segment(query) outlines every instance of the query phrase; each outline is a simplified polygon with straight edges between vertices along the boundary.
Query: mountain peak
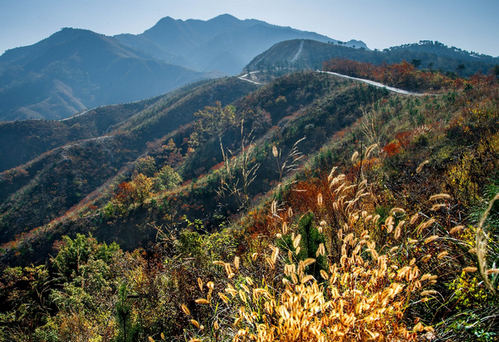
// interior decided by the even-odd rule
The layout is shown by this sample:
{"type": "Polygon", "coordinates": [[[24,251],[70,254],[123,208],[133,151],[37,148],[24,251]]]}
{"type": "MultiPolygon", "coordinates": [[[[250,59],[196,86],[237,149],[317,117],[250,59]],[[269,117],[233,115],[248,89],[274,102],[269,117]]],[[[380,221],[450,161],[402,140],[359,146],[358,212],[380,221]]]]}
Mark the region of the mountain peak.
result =
{"type": "Polygon", "coordinates": [[[241,20],[234,16],[230,14],[226,13],[219,15],[207,21],[215,21],[232,22],[237,22],[241,21],[241,20]]]}

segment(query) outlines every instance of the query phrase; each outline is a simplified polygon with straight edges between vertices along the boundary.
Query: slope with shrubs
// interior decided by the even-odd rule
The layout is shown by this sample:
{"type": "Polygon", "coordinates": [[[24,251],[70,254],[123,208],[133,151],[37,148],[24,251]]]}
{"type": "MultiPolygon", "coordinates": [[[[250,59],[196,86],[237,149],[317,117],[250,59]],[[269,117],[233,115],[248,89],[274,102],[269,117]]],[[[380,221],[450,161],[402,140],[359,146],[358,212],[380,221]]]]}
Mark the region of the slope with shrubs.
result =
{"type": "MultiPolygon", "coordinates": [[[[114,198],[104,197],[97,203],[90,203],[68,217],[40,228],[36,234],[32,231],[18,249],[22,255],[9,253],[18,262],[46,256],[50,251],[53,241],[70,232],[82,232],[93,231],[96,237],[109,241],[118,241],[124,248],[132,249],[150,242],[155,233],[149,222],[169,225],[171,229],[180,229],[189,223],[181,217],[186,216],[194,221],[199,220],[211,230],[227,222],[228,218],[243,211],[260,196],[273,188],[291,169],[299,166],[298,161],[289,156],[294,144],[299,141],[300,154],[316,152],[328,137],[353,122],[362,115],[362,109],[382,97],[389,96],[386,91],[333,77],[314,73],[300,73],[282,78],[228,106],[218,105],[198,112],[195,124],[176,131],[155,143],[149,151],[154,158],[144,172],[137,166],[134,171],[117,178],[114,198]],[[185,182],[184,186],[174,189],[173,193],[161,189],[160,172],[166,162],[172,164],[185,182]],[[279,167],[283,170],[276,172],[276,162],[267,149],[272,144],[278,144],[283,156],[279,167]],[[221,146],[227,155],[233,154],[225,164],[233,169],[230,177],[224,176],[219,167],[224,163],[221,146]],[[256,165],[260,169],[249,177],[247,172],[256,165]],[[221,181],[227,183],[225,189],[221,190],[219,185],[221,181]],[[225,118],[217,118],[221,113],[225,113],[225,118]],[[97,212],[95,206],[102,206],[97,212]]],[[[152,126],[137,126],[134,131],[148,130],[152,126]]]]}
{"type": "MultiPolygon", "coordinates": [[[[107,206],[107,229],[131,223],[155,226],[156,245],[124,253],[114,245],[98,244],[94,238],[77,235],[55,244],[57,255],[41,266],[6,268],[0,281],[1,321],[0,336],[14,340],[111,340],[190,341],[285,341],[418,340],[492,341],[497,338],[498,235],[497,127],[499,91],[494,78],[475,78],[464,88],[447,89],[441,96],[409,97],[380,92],[329,76],[320,75],[320,80],[330,80],[333,89],[330,99],[318,97],[296,112],[297,116],[278,117],[274,130],[243,142],[235,138],[241,150],[223,159],[223,167],[191,184],[149,193],[136,190],[153,187],[157,178],[174,187],[181,179],[158,163],[166,158],[146,158],[136,165],[137,172],[107,206]],[[224,206],[240,200],[235,209],[243,213],[210,232],[189,210],[184,225],[177,225],[173,208],[159,210],[171,197],[181,195],[184,201],[207,192],[207,184],[213,184],[223,195],[224,184],[235,190],[255,163],[260,165],[249,188],[271,189],[265,196],[245,202],[244,190],[215,198],[224,206]],[[320,149],[300,145],[308,139],[297,143],[306,129],[316,128],[349,101],[336,101],[352,91],[358,99],[361,90],[368,94],[357,115],[321,137],[320,149]],[[261,185],[271,172],[271,161],[276,182],[266,188],[261,185]],[[123,202],[124,189],[131,189],[132,202],[123,202]],[[296,166],[287,172],[282,169],[286,161],[296,166]],[[309,157],[301,157],[303,150],[309,157]]],[[[234,129],[227,124],[242,106],[233,108],[220,105],[201,111],[199,124],[184,133],[190,140],[212,138],[226,146],[234,129]],[[221,124],[214,127],[198,126],[215,113],[221,124]]],[[[182,154],[172,133],[162,148],[173,162],[182,154]]],[[[272,94],[271,87],[259,89],[258,95],[272,94]]],[[[245,122],[243,132],[250,129],[250,122],[245,122]]],[[[278,114],[269,110],[270,118],[278,114]]],[[[84,223],[92,223],[90,215],[84,223]]]]}
{"type": "MultiPolygon", "coordinates": [[[[134,161],[149,148],[149,143],[193,120],[193,113],[219,98],[225,105],[254,89],[254,85],[240,80],[227,78],[216,81],[206,82],[164,96],[126,120],[110,127],[111,131],[107,134],[88,139],[77,140],[47,152],[25,164],[3,172],[0,179],[0,229],[2,233],[0,241],[4,243],[13,240],[16,234],[20,234],[47,223],[64,214],[70,209],[117,175],[131,167],[126,164],[134,161]],[[152,124],[143,117],[152,113],[157,121],[152,124]],[[135,127],[131,128],[127,126],[131,119],[135,120],[135,127]]],[[[92,127],[91,123],[100,121],[88,114],[71,120],[86,120],[87,127],[92,127]]],[[[107,124],[113,124],[111,119],[107,124]]]]}
{"type": "Polygon", "coordinates": [[[106,106],[93,109],[62,121],[32,120],[6,122],[0,123],[0,143],[4,147],[0,152],[0,172],[26,163],[47,151],[74,141],[96,137],[109,133],[110,127],[139,112],[157,100],[156,98],[129,104],[106,106]]]}

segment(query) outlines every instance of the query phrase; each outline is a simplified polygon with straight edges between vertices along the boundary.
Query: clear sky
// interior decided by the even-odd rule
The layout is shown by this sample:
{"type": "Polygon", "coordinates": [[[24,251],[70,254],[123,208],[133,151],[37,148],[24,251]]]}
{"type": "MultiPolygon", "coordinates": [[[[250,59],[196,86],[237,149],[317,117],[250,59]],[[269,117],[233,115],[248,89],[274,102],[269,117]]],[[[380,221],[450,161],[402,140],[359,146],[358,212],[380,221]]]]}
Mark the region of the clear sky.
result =
{"type": "Polygon", "coordinates": [[[220,14],[229,13],[241,19],[252,18],[263,20],[273,24],[317,32],[338,40],[361,39],[373,50],[422,40],[435,40],[467,50],[499,56],[499,0],[243,0],[0,0],[0,54],[7,49],[31,44],[49,36],[63,27],[73,27],[84,28],[108,35],[123,33],[140,33],[152,26],[162,17],[169,16],[179,19],[208,19],[220,14]]]}

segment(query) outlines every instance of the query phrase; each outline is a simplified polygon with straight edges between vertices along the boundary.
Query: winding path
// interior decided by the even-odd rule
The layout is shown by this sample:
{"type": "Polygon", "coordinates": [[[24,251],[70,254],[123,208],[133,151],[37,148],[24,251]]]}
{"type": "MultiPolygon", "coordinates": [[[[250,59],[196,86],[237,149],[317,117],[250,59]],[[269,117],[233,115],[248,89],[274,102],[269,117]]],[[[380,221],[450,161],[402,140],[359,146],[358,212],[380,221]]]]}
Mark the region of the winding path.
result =
{"type": "Polygon", "coordinates": [[[421,96],[432,95],[434,94],[420,93],[412,92],[398,88],[388,86],[378,82],[366,79],[349,76],[329,71],[324,71],[316,70],[316,72],[320,73],[324,73],[334,75],[340,77],[358,81],[372,85],[377,87],[384,88],[390,91],[400,94],[404,95],[421,96]]]}
{"type": "MultiPolygon", "coordinates": [[[[403,95],[418,96],[434,96],[438,94],[426,93],[421,93],[413,92],[398,88],[389,86],[372,80],[355,77],[329,71],[316,70],[315,72],[327,74],[332,75],[339,77],[357,81],[365,83],[376,87],[388,89],[386,90],[399,94],[403,95]]],[[[251,71],[251,72],[238,76],[239,79],[256,85],[262,85],[263,83],[254,80],[248,78],[255,73],[259,73],[261,71],[251,71]]],[[[300,48],[295,56],[295,57],[301,53],[300,48]]]]}
{"type": "Polygon", "coordinates": [[[262,85],[263,83],[258,82],[247,78],[245,78],[251,76],[253,74],[261,72],[259,71],[251,71],[251,72],[238,76],[239,79],[256,85],[262,85]]]}

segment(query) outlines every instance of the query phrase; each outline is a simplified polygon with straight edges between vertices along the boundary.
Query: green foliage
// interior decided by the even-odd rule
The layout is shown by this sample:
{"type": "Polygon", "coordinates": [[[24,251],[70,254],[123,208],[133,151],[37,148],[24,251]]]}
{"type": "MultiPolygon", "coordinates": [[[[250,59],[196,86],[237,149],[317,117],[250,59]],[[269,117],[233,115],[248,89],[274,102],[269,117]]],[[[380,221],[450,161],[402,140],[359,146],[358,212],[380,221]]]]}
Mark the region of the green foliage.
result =
{"type": "Polygon", "coordinates": [[[152,177],[156,172],[157,171],[156,162],[154,158],[150,156],[145,156],[147,157],[140,158],[136,161],[135,166],[136,171],[139,173],[143,174],[148,177],[152,177]]]}
{"type": "MultiPolygon", "coordinates": [[[[308,258],[316,259],[316,262],[307,268],[309,274],[312,274],[316,279],[320,279],[320,269],[326,269],[327,260],[324,256],[317,253],[320,244],[326,244],[326,240],[324,234],[320,233],[314,224],[314,215],[312,212],[308,212],[299,219],[297,233],[301,235],[299,246],[299,252],[297,255],[298,260],[304,260],[308,258]]],[[[290,251],[296,254],[296,248],[294,248],[291,234],[287,234],[276,240],[276,245],[285,251],[290,251]]]]}
{"type": "Polygon", "coordinates": [[[69,236],[64,236],[62,246],[57,255],[52,261],[53,265],[59,273],[67,279],[71,279],[81,275],[85,271],[81,268],[90,260],[101,260],[106,263],[110,262],[111,258],[118,252],[119,247],[115,242],[108,246],[106,243],[100,244],[91,236],[87,237],[81,234],[77,234],[76,238],[72,240],[69,236]]]}
{"type": "Polygon", "coordinates": [[[116,342],[134,342],[139,340],[138,338],[140,329],[140,325],[138,323],[134,323],[133,320],[131,306],[129,298],[127,285],[124,282],[119,289],[118,296],[118,300],[116,304],[116,315],[118,323],[118,334],[115,339],[116,342]]]}
{"type": "Polygon", "coordinates": [[[318,255],[317,252],[320,244],[325,244],[325,238],[323,234],[319,232],[319,231],[314,224],[314,214],[311,211],[300,218],[298,225],[298,231],[302,238],[300,242],[300,252],[297,257],[302,260],[309,258],[313,258],[317,261],[312,265],[308,267],[312,269],[308,271],[318,279],[319,279],[319,273],[321,269],[326,269],[327,264],[326,259],[323,255],[318,255]]]}
{"type": "Polygon", "coordinates": [[[168,165],[164,165],[159,172],[155,174],[154,181],[154,189],[157,191],[171,190],[172,189],[182,182],[182,178],[173,168],[168,165]]]}

